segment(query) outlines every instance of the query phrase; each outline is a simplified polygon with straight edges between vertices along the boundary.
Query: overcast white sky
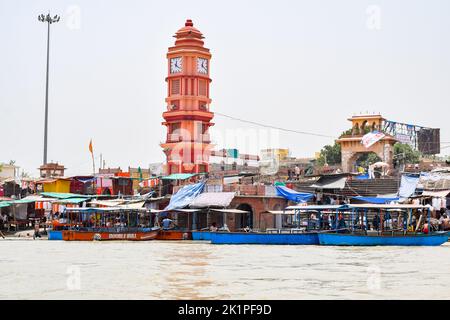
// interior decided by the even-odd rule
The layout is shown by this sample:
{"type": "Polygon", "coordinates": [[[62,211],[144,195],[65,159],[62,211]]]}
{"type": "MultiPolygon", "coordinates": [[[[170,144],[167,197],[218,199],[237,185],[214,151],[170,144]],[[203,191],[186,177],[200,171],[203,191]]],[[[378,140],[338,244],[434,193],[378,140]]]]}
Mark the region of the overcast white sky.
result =
{"type": "MultiPolygon", "coordinates": [[[[146,166],[150,163],[164,160],[159,143],[165,139],[165,129],[161,126],[166,90],[166,50],[174,41],[173,35],[189,17],[206,38],[204,43],[212,51],[211,72],[211,110],[237,117],[286,128],[334,136],[349,128],[347,118],[356,113],[371,111],[381,112],[387,119],[441,129],[441,141],[450,142],[450,1],[377,0],[239,1],[117,1],[107,0],[72,1],[0,0],[0,115],[1,119],[0,162],[15,160],[20,167],[34,176],[38,175],[37,167],[42,163],[45,83],[46,26],[37,20],[38,14],[50,11],[63,17],[58,24],[52,25],[51,46],[48,159],[61,162],[68,167],[67,175],[91,173],[92,167],[88,144],[92,136],[96,158],[102,153],[108,167],[146,166]]],[[[289,147],[293,156],[309,157],[333,139],[280,132],[272,146],[289,147]]],[[[213,138],[219,143],[227,130],[256,130],[258,136],[271,135],[261,128],[216,116],[213,138]]],[[[259,144],[241,152],[253,152],[267,143],[261,138],[259,144]]]]}

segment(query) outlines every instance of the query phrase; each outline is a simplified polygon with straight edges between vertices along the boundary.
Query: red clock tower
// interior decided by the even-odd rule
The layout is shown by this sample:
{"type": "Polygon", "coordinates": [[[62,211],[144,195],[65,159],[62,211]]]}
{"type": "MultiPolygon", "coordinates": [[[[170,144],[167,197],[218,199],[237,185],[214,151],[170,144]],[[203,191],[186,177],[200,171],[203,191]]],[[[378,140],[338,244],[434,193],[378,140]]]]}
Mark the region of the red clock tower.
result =
{"type": "Polygon", "coordinates": [[[201,32],[194,27],[191,20],[187,20],[184,27],[178,30],[175,35],[175,45],[169,48],[167,55],[168,63],[168,75],[166,79],[168,89],[166,101],[168,110],[162,113],[165,122],[161,123],[167,127],[166,143],[160,144],[167,158],[166,167],[166,174],[179,173],[200,173],[209,171],[209,157],[212,145],[210,144],[209,129],[212,124],[213,113],[209,109],[211,101],[209,97],[209,85],[211,81],[209,77],[209,70],[211,55],[208,49],[204,47],[203,36],[201,32]]]}

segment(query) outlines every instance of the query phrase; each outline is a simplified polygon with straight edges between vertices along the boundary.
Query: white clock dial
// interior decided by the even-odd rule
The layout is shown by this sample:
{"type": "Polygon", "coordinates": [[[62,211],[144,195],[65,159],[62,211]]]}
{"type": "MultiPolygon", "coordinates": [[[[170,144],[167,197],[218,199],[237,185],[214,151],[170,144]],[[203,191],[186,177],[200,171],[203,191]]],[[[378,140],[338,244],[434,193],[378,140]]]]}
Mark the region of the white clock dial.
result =
{"type": "Polygon", "coordinates": [[[175,57],[177,58],[172,58],[170,61],[170,72],[173,73],[178,73],[182,71],[182,58],[180,57],[175,57]]]}
{"type": "Polygon", "coordinates": [[[198,73],[207,74],[208,72],[208,60],[203,58],[198,58],[197,61],[197,71],[198,73]]]}

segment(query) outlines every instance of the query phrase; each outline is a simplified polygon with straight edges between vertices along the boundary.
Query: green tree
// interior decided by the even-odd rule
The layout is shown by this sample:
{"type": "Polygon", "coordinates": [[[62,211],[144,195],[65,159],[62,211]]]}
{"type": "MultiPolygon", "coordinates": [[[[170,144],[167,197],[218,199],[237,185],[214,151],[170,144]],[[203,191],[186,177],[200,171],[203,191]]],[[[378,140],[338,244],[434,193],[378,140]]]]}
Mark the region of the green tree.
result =
{"type": "Polygon", "coordinates": [[[322,148],[320,152],[320,155],[317,161],[318,165],[322,166],[326,163],[330,165],[336,165],[341,163],[341,149],[340,144],[339,144],[335,142],[334,145],[327,145],[322,148]]]}
{"type": "Polygon", "coordinates": [[[395,143],[393,148],[394,154],[394,159],[397,161],[401,161],[406,164],[411,164],[418,163],[421,157],[421,153],[420,152],[413,149],[410,145],[397,142],[398,143],[395,143]]]}

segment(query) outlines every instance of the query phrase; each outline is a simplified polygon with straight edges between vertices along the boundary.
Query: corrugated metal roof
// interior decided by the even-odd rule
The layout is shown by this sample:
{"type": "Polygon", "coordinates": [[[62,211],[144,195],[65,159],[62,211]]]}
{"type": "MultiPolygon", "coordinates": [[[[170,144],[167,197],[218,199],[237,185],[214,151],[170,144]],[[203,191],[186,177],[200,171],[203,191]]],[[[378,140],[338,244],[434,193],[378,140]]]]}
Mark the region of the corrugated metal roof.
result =
{"type": "Polygon", "coordinates": [[[41,192],[40,194],[47,197],[60,199],[77,198],[82,198],[82,197],[86,198],[90,198],[90,196],[77,194],[70,193],[66,193],[48,192],[41,192]]]}

